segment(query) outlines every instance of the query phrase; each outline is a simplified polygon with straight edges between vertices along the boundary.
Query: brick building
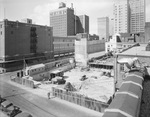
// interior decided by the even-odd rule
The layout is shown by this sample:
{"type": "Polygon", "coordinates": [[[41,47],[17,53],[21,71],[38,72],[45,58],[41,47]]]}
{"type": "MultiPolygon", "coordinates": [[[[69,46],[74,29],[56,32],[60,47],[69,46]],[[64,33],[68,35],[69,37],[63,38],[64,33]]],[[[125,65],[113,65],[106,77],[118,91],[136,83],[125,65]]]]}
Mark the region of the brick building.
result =
{"type": "Polygon", "coordinates": [[[54,53],[53,41],[52,28],[47,26],[35,25],[36,24],[18,22],[5,20],[0,22],[0,72],[3,72],[8,71],[12,69],[18,69],[17,66],[20,66],[21,68],[23,60],[25,59],[28,61],[25,61],[30,63],[34,62],[29,60],[33,60],[48,59],[53,59],[53,51],[54,53]]]}

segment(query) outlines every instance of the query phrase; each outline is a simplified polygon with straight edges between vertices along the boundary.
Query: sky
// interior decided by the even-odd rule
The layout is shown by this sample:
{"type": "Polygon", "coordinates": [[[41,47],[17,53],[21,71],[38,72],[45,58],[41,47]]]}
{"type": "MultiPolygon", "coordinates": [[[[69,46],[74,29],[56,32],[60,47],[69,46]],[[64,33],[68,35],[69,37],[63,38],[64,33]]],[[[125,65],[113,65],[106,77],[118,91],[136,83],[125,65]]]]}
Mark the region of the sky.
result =
{"type": "MultiPolygon", "coordinates": [[[[49,26],[49,12],[52,10],[58,9],[60,1],[61,2],[65,2],[67,7],[71,7],[71,3],[73,3],[73,6],[75,10],[75,14],[78,15],[84,15],[82,14],[88,15],[90,20],[89,22],[90,34],[97,34],[97,18],[101,17],[105,17],[107,16],[111,18],[109,19],[113,18],[113,5],[115,0],[0,0],[0,21],[2,21],[4,19],[12,20],[13,21],[17,21],[15,20],[21,21],[21,19],[27,18],[31,18],[33,21],[33,23],[41,25],[45,25],[49,26]]],[[[150,22],[150,0],[146,0],[146,22],[150,22]]]]}

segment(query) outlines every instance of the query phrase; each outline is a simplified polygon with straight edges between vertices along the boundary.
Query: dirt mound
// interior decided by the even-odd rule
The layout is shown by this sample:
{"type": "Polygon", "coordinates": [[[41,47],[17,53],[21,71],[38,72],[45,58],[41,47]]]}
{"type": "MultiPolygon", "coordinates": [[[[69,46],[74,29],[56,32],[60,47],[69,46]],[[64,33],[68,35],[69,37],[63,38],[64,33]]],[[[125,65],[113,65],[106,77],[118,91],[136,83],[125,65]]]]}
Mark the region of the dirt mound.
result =
{"type": "Polygon", "coordinates": [[[72,85],[70,82],[67,82],[64,87],[65,90],[68,91],[76,91],[76,90],[72,85]]]}

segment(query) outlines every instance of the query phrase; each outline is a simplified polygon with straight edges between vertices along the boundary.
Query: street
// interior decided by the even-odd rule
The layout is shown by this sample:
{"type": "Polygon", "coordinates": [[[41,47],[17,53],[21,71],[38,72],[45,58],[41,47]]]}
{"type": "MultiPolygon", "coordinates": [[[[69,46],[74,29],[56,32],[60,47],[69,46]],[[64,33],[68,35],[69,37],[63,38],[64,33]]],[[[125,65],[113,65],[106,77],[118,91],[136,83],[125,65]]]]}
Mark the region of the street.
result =
{"type": "MultiPolygon", "coordinates": [[[[9,79],[10,74],[4,75],[0,75],[0,95],[11,101],[15,105],[20,107],[23,111],[31,113],[34,117],[78,117],[97,117],[95,116],[101,117],[102,115],[102,114],[95,111],[84,108],[74,104],[68,104],[70,103],[63,100],[56,101],[59,99],[53,99],[53,98],[49,100],[49,99],[43,97],[32,93],[19,87],[15,86],[10,83],[9,79]]],[[[34,91],[34,89],[30,89],[33,91],[34,91]]],[[[22,87],[24,87],[23,85],[22,87]]]]}

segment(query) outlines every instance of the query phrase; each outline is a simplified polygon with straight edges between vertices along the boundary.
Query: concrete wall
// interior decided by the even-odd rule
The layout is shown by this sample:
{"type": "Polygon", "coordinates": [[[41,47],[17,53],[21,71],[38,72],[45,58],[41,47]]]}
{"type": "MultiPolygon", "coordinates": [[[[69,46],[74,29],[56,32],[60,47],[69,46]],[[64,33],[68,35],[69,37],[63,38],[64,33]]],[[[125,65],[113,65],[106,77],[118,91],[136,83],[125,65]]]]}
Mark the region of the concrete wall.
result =
{"type": "Polygon", "coordinates": [[[72,54],[75,50],[75,46],[73,45],[75,45],[75,41],[76,37],[58,37],[54,36],[53,39],[54,37],[54,43],[53,41],[54,47],[54,54],[57,55],[64,53],[67,53],[72,52],[72,54]]]}
{"type": "Polygon", "coordinates": [[[93,41],[88,41],[87,44],[88,44],[87,47],[88,45],[87,50],[88,55],[89,54],[103,51],[105,50],[105,42],[102,40],[91,40],[93,41]]]}
{"type": "Polygon", "coordinates": [[[150,22],[146,22],[145,29],[145,42],[149,42],[150,40],[150,22]]]}
{"type": "Polygon", "coordinates": [[[87,64],[88,56],[87,47],[88,49],[87,44],[87,39],[85,38],[80,39],[82,40],[75,40],[75,58],[76,62],[83,64],[83,66],[86,66],[87,64]]]}
{"type": "Polygon", "coordinates": [[[96,53],[99,52],[104,51],[105,47],[104,41],[102,40],[94,40],[88,41],[87,38],[85,38],[81,37],[81,39],[75,40],[75,58],[76,62],[83,64],[85,67],[87,64],[87,62],[89,58],[88,59],[88,54],[96,53]]]}

